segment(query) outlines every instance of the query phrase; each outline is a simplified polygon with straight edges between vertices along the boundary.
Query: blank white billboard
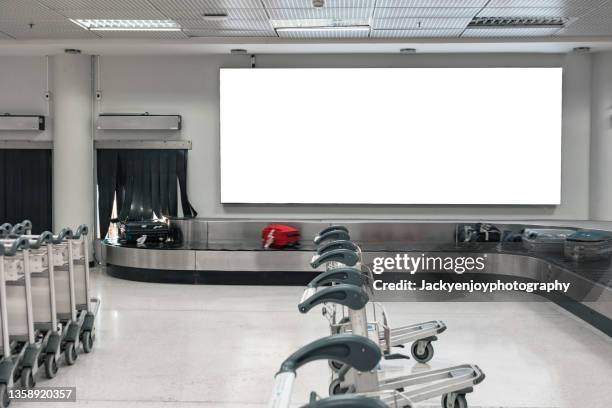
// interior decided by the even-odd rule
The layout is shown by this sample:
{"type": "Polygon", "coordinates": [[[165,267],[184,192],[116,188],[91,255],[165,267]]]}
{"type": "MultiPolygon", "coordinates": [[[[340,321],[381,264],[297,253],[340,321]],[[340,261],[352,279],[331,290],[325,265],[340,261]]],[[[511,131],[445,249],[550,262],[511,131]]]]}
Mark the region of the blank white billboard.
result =
{"type": "Polygon", "coordinates": [[[220,88],[221,203],[391,204],[496,204],[551,205],[560,204],[561,158],[562,68],[444,68],[220,69],[220,88]]]}

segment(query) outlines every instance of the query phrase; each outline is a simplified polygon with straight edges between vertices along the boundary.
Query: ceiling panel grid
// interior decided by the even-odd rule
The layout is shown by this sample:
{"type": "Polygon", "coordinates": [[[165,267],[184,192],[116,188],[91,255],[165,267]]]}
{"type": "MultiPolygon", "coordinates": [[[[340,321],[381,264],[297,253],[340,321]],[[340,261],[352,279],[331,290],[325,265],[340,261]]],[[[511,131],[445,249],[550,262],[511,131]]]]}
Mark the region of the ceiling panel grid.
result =
{"type": "Polygon", "coordinates": [[[473,7],[480,8],[485,6],[488,0],[377,0],[376,7],[381,8],[411,8],[418,7],[437,8],[442,7],[446,8],[448,7],[469,8],[473,7]]]}
{"type": "Polygon", "coordinates": [[[452,29],[408,30],[372,30],[370,37],[372,38],[387,39],[416,38],[455,38],[460,36],[463,31],[463,28],[452,29]]]}
{"type": "Polygon", "coordinates": [[[463,32],[462,37],[485,37],[489,38],[506,37],[528,37],[551,36],[561,29],[557,27],[520,27],[516,28],[486,28],[468,29],[463,32]]]}
{"type": "Polygon", "coordinates": [[[283,38],[302,39],[325,39],[334,38],[338,39],[345,38],[368,38],[369,32],[367,31],[355,31],[333,30],[307,30],[305,31],[282,31],[278,32],[279,37],[283,38]]]}
{"type": "Polygon", "coordinates": [[[204,30],[191,29],[183,31],[190,37],[251,37],[255,38],[272,37],[277,37],[277,33],[273,30],[267,31],[254,31],[232,30],[204,30]]]}
{"type": "Polygon", "coordinates": [[[474,17],[482,8],[461,8],[457,7],[433,8],[420,8],[375,8],[373,16],[375,18],[411,18],[418,17],[441,18],[447,18],[451,17],[456,18],[474,17]]]}
{"type": "Polygon", "coordinates": [[[528,8],[497,8],[487,7],[478,12],[478,17],[579,17],[586,14],[592,10],[585,8],[570,8],[566,7],[560,8],[538,8],[534,7],[528,8]]]}
{"type": "Polygon", "coordinates": [[[471,20],[471,18],[407,18],[403,19],[377,19],[373,21],[373,29],[440,29],[463,28],[467,27],[471,20]]]}
{"type": "Polygon", "coordinates": [[[147,0],[39,0],[39,2],[54,10],[102,10],[109,11],[118,10],[147,10],[152,8],[152,4],[147,0]]]}
{"type": "Polygon", "coordinates": [[[235,19],[213,20],[201,20],[177,20],[177,21],[183,29],[215,29],[234,30],[257,31],[261,31],[272,30],[272,26],[268,20],[249,20],[235,19]]]}
{"type": "MultiPolygon", "coordinates": [[[[266,9],[275,8],[301,8],[303,9],[312,8],[312,0],[262,0],[262,1],[266,9]]],[[[374,6],[376,0],[325,0],[325,7],[330,8],[370,8],[374,6]]]]}

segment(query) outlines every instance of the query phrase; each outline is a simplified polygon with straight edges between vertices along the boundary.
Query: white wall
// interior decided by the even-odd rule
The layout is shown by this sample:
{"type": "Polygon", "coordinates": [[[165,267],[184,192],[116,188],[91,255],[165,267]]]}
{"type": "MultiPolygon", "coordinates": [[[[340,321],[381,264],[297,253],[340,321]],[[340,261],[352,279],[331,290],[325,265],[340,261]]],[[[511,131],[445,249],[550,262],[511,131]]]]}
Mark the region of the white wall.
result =
{"type": "MultiPolygon", "coordinates": [[[[556,207],[524,206],[393,206],[241,205],[221,206],[219,198],[219,94],[218,67],[249,67],[250,57],[223,55],[127,57],[123,56],[103,56],[100,65],[100,87],[103,95],[98,107],[100,113],[123,112],[178,113],[183,115],[183,129],[180,133],[134,134],[130,135],[114,132],[98,132],[97,138],[179,138],[193,140],[193,147],[189,159],[189,192],[192,203],[202,217],[273,218],[355,218],[408,219],[415,218],[438,219],[464,218],[513,219],[587,219],[589,212],[589,136],[590,130],[591,72],[589,55],[520,54],[480,55],[458,54],[422,55],[263,55],[257,57],[257,65],[263,67],[343,67],[460,66],[564,66],[562,204],[556,207]]],[[[42,113],[47,108],[44,99],[45,84],[44,57],[0,57],[0,112],[42,113]]],[[[612,147],[609,142],[607,152],[596,145],[592,146],[593,155],[601,158],[591,170],[591,194],[598,190],[607,194],[607,216],[594,202],[590,209],[598,219],[611,219],[612,189],[604,183],[611,173],[608,157],[612,157],[612,147]]],[[[593,87],[601,97],[603,106],[611,106],[610,96],[612,56],[596,56],[593,71],[596,80],[602,83],[593,87]]],[[[537,171],[537,157],[517,157],[515,162],[500,165],[531,166],[537,171]]],[[[485,96],[490,92],[503,92],[503,83],[496,89],[480,89],[476,83],[473,90],[485,96]]],[[[75,194],[92,196],[86,187],[75,187],[75,194]]],[[[465,188],[481,188],[470,182],[470,173],[465,174],[465,188]]],[[[490,171],[494,166],[488,161],[482,160],[483,171],[490,171]]],[[[0,138],[13,139],[19,136],[0,132],[0,138]]],[[[51,138],[51,131],[46,131],[37,138],[51,138]]],[[[325,172],[313,173],[313,177],[322,177],[325,172]]],[[[91,174],[92,169],[82,169],[83,174],[91,174]]],[[[271,177],[262,168],[262,177],[271,177]]],[[[413,175],[406,174],[407,185],[413,175]]]]}
{"type": "MultiPolygon", "coordinates": [[[[0,60],[0,115],[5,113],[16,114],[47,115],[48,111],[47,101],[44,96],[47,89],[47,74],[45,57],[6,57],[2,56],[0,60]]],[[[22,132],[0,131],[0,140],[17,140],[22,139],[51,140],[52,120],[47,117],[46,130],[42,132],[22,132]]]]}
{"type": "Polygon", "coordinates": [[[593,59],[592,104],[591,114],[592,124],[590,190],[590,215],[592,219],[612,221],[612,52],[594,54],[593,59]]]}
{"type": "MultiPolygon", "coordinates": [[[[439,219],[462,218],[529,219],[588,219],[589,145],[590,57],[586,55],[520,54],[484,55],[455,54],[451,55],[265,55],[257,57],[257,67],[325,67],[480,66],[564,66],[562,204],[558,206],[403,206],[275,205],[221,205],[219,195],[219,94],[218,67],[250,66],[249,56],[224,56],[216,55],[163,57],[159,56],[143,57],[105,56],[100,59],[100,86],[103,96],[99,110],[104,113],[121,112],[179,113],[183,115],[183,129],[179,134],[162,132],[150,137],[159,138],[169,137],[193,140],[193,148],[189,157],[189,192],[192,203],[202,217],[297,218],[432,218],[439,219]]],[[[501,163],[496,165],[531,166],[537,171],[537,157],[517,157],[514,163],[501,163]]],[[[99,132],[97,138],[111,138],[122,137],[141,138],[145,135],[119,134],[115,132],[99,132]]],[[[491,92],[503,92],[503,83],[496,89],[481,89],[474,83],[474,90],[484,97],[491,92]]],[[[465,189],[482,187],[470,182],[470,173],[465,173],[465,189]]],[[[495,166],[488,159],[481,162],[483,171],[490,171],[495,166]]],[[[324,178],[324,170],[313,173],[313,177],[324,178]]],[[[273,177],[262,167],[262,177],[273,177]]],[[[409,184],[414,174],[407,174],[405,183],[409,184]]]]}

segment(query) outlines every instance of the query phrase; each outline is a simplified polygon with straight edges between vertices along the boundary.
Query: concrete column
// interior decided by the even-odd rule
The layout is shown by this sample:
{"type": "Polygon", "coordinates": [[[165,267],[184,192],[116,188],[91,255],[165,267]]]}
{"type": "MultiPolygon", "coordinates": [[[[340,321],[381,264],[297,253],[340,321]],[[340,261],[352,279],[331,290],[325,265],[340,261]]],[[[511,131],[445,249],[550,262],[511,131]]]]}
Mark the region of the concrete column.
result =
{"type": "Polygon", "coordinates": [[[612,52],[593,53],[591,117],[591,150],[590,173],[590,218],[594,220],[607,221],[612,221],[612,52]]]}
{"type": "Polygon", "coordinates": [[[93,177],[92,101],[92,68],[91,57],[87,55],[64,54],[52,57],[52,82],[53,136],[54,145],[53,166],[53,223],[55,232],[66,226],[74,228],[81,224],[88,224],[93,236],[94,226],[93,177]]]}

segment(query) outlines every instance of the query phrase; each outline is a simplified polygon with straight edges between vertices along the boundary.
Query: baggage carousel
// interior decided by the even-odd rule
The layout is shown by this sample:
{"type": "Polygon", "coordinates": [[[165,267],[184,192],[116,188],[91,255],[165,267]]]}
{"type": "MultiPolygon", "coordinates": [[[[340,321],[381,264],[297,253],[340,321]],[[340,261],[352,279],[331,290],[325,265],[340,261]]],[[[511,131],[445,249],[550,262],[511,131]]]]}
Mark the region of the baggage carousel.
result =
{"type": "MultiPolygon", "coordinates": [[[[172,225],[182,232],[182,243],[147,244],[143,246],[119,243],[111,240],[102,242],[102,258],[110,275],[131,280],[154,282],[211,284],[305,284],[324,268],[313,270],[309,264],[316,250],[310,238],[334,222],[286,222],[299,228],[304,240],[299,247],[281,250],[262,249],[260,232],[269,223],[258,221],[188,219],[172,220],[172,225]]],[[[551,300],[612,336],[612,266],[610,260],[576,262],[566,258],[561,251],[528,251],[521,243],[513,242],[490,243],[457,243],[458,228],[467,222],[381,222],[340,222],[350,229],[352,239],[361,245],[364,264],[371,264],[375,258],[409,254],[413,256],[450,257],[485,256],[485,269],[462,274],[461,280],[488,281],[492,280],[530,282],[566,282],[571,284],[568,292],[538,293],[544,299],[551,300]]],[[[434,281],[457,281],[457,275],[443,270],[429,270],[418,277],[434,281]]],[[[491,222],[500,229],[518,232],[525,228],[550,227],[551,223],[541,224],[527,224],[491,222]]],[[[384,274],[387,281],[398,281],[415,275],[391,271],[384,274]]],[[[562,223],[559,227],[594,227],[586,223],[562,223]]],[[[386,292],[376,292],[382,302],[394,299],[385,298],[386,292]]],[[[475,300],[467,295],[464,300],[475,300]]]]}

